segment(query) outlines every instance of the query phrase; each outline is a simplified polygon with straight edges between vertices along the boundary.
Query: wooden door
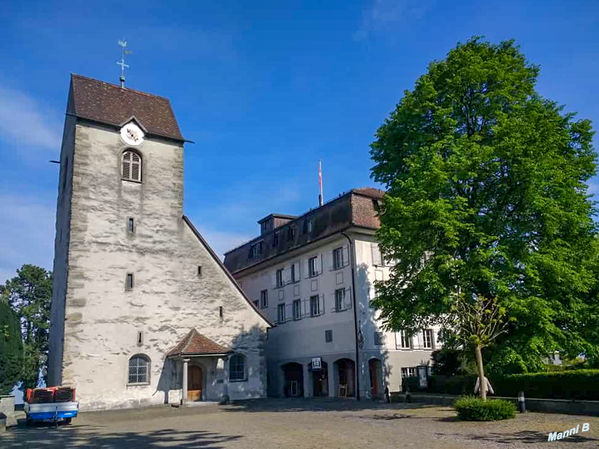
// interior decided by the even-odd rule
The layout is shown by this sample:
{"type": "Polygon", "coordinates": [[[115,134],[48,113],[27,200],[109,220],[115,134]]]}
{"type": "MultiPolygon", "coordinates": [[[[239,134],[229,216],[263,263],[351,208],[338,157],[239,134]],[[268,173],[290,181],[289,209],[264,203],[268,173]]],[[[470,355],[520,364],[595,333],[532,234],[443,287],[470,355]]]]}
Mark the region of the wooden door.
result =
{"type": "Polygon", "coordinates": [[[379,390],[379,361],[375,359],[371,359],[369,362],[369,369],[371,388],[371,393],[372,397],[378,397],[380,393],[379,390]]]}
{"type": "Polygon", "coordinates": [[[188,368],[188,388],[187,399],[193,401],[197,401],[202,399],[202,370],[200,366],[194,365],[190,365],[188,368]]]}

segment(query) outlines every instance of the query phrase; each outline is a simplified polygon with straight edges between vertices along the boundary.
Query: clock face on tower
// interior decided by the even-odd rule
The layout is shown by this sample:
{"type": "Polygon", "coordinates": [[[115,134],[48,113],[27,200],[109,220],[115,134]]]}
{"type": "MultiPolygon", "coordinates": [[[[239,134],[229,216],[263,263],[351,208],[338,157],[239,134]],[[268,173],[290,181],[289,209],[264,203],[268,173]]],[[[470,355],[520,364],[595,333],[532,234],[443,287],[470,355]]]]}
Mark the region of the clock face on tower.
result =
{"type": "Polygon", "coordinates": [[[130,145],[138,145],[142,143],[144,138],[144,133],[135,123],[131,122],[122,127],[120,131],[120,135],[124,142],[130,145]]]}

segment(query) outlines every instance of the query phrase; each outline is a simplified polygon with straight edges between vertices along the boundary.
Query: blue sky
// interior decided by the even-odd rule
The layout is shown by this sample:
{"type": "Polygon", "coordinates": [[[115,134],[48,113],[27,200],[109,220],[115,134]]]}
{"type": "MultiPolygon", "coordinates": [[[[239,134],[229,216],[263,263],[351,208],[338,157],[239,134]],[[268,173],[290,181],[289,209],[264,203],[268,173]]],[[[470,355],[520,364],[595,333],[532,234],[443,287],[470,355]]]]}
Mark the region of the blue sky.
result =
{"type": "MultiPolygon", "coordinates": [[[[0,10],[0,168],[0,281],[11,275],[23,262],[52,267],[58,167],[47,160],[58,158],[70,72],[118,83],[119,38],[127,38],[131,50],[127,86],[169,97],[185,137],[196,142],[185,147],[185,210],[219,254],[258,233],[256,221],[271,212],[300,213],[317,205],[317,160],[323,160],[325,200],[354,187],[372,185],[368,149],[375,131],[431,60],[442,58],[456,43],[478,33],[495,42],[514,37],[531,62],[541,65],[538,91],[584,117],[598,123],[599,1],[454,1],[408,0],[247,2],[149,1],[90,2],[3,1],[0,10]]],[[[599,191],[595,180],[590,190],[599,191]]]]}

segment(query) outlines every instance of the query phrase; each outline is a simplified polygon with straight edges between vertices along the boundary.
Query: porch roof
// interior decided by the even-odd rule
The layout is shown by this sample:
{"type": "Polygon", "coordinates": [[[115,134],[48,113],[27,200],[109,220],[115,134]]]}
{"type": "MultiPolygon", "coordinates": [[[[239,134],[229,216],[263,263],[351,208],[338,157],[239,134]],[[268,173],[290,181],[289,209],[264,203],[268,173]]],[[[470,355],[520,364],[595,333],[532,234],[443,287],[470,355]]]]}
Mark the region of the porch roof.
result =
{"type": "Polygon", "coordinates": [[[192,328],[184,338],[174,347],[167,353],[167,357],[203,356],[210,356],[225,355],[231,353],[231,349],[215,342],[214,341],[198,332],[195,328],[192,328]]]}

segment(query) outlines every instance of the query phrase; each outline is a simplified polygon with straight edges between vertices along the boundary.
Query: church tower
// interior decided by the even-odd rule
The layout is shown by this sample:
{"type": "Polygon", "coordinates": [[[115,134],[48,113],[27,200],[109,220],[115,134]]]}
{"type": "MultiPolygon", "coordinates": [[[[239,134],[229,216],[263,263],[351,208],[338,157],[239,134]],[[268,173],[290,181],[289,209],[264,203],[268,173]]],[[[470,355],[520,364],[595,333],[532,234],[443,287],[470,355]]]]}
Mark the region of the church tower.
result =
{"type": "Polygon", "coordinates": [[[258,312],[183,212],[183,139],[168,99],[72,74],[61,150],[55,245],[53,297],[51,316],[48,384],[75,386],[82,409],[129,407],[158,403],[247,398],[265,396],[266,380],[263,346],[269,322],[258,312]]]}

